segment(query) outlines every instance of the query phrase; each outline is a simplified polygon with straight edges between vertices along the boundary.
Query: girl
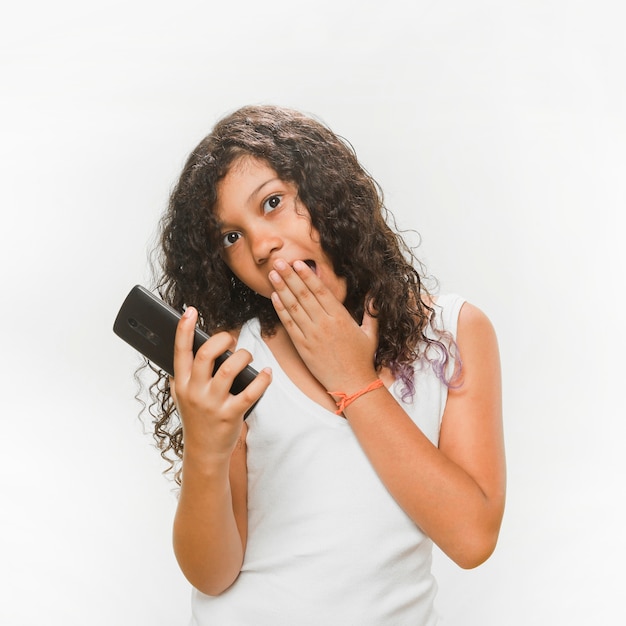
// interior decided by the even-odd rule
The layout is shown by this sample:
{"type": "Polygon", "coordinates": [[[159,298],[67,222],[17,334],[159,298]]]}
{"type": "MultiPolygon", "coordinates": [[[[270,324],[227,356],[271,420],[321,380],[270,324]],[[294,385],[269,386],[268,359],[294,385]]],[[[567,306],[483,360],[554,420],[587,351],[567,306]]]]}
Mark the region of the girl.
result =
{"type": "Polygon", "coordinates": [[[166,301],[185,312],[177,330],[173,380],[160,375],[155,433],[164,457],[171,452],[181,461],[176,477],[181,486],[173,533],[175,555],[193,588],[191,624],[231,626],[334,624],[431,626],[438,620],[434,605],[436,586],[430,571],[433,541],[462,568],[473,568],[489,557],[495,546],[503,513],[505,486],[499,360],[494,330],[482,311],[455,295],[430,296],[417,270],[421,267],[401,238],[390,229],[378,186],[359,164],[351,148],[321,123],[295,111],[271,106],[246,107],[222,119],[189,157],[162,221],[162,274],[158,289],[166,301]],[[237,396],[228,394],[235,375],[250,363],[261,373],[237,396]],[[193,358],[192,338],[196,323],[213,335],[193,358]],[[213,360],[228,348],[234,353],[213,375],[213,360]],[[246,421],[243,414],[259,400],[246,421]]]}

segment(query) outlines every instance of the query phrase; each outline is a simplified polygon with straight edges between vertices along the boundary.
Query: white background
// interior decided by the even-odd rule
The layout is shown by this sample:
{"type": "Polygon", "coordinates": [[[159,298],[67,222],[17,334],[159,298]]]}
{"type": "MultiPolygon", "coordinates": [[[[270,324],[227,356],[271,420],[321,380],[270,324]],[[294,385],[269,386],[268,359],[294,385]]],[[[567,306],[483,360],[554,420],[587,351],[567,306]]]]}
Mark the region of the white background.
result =
{"type": "Polygon", "coordinates": [[[441,606],[450,626],[505,626],[623,623],[624,497],[626,414],[622,400],[624,362],[622,213],[626,202],[626,52],[623,4],[617,1],[529,0],[511,2],[322,0],[302,5],[284,0],[234,2],[138,0],[96,2],[25,0],[0,19],[0,112],[2,321],[0,325],[2,454],[0,522],[0,622],[9,626],[58,625],[174,626],[187,624],[189,591],[171,553],[170,532],[175,502],[171,484],[160,473],[164,467],[138,419],[132,375],[138,359],[110,330],[117,308],[131,285],[150,280],[146,257],[170,189],[188,153],[221,115],[246,103],[283,103],[317,115],[353,143],[362,162],[381,184],[400,224],[422,234],[420,253],[443,290],[461,293],[488,313],[497,329],[502,352],[509,493],[500,542],[494,557],[475,571],[462,571],[437,553],[441,606]]]}

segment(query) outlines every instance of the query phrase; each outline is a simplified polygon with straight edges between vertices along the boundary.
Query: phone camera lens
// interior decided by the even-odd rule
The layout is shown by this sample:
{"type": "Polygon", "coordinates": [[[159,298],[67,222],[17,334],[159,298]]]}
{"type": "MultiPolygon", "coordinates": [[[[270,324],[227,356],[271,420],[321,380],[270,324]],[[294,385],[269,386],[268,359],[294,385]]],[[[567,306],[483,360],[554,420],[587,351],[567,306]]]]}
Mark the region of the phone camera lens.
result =
{"type": "Polygon", "coordinates": [[[129,318],[128,321],[129,325],[134,328],[137,327],[138,323],[137,322],[134,318],[129,318]]]}

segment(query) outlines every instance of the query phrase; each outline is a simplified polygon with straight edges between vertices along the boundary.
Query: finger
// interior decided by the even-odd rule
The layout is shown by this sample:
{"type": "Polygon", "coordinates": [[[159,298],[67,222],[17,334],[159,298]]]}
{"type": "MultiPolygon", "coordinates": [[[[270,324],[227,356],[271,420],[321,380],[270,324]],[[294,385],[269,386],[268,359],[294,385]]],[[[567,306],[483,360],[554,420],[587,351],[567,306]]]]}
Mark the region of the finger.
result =
{"type": "Polygon", "coordinates": [[[197,310],[193,307],[188,307],[182,316],[177,325],[174,344],[174,357],[173,361],[175,378],[180,382],[189,380],[191,373],[193,362],[193,339],[197,315],[197,310]]]}
{"type": "Polygon", "coordinates": [[[271,383],[272,379],[272,370],[268,367],[262,369],[252,382],[243,390],[235,396],[231,396],[238,406],[240,411],[244,414],[254,403],[258,401],[265,392],[271,383]]]}
{"type": "Polygon", "coordinates": [[[169,389],[171,398],[175,405],[177,400],[176,397],[175,385],[175,381],[173,377],[169,376],[169,389]]]}
{"type": "Polygon", "coordinates": [[[338,310],[344,308],[343,305],[328,288],[311,268],[304,262],[299,260],[294,262],[293,266],[293,270],[306,286],[308,290],[314,297],[316,303],[321,306],[324,311],[332,316],[338,310]]]}
{"type": "Polygon", "coordinates": [[[277,314],[281,322],[292,338],[302,337],[307,323],[311,324],[311,319],[300,303],[295,295],[277,272],[273,271],[268,275],[275,289],[271,296],[271,300],[277,314]]]}
{"type": "Polygon", "coordinates": [[[270,272],[269,277],[279,298],[282,305],[294,319],[304,316],[309,317],[305,307],[307,298],[311,297],[310,290],[298,276],[291,267],[281,260],[275,264],[275,268],[270,272]]]}
{"type": "Polygon", "coordinates": [[[216,360],[221,355],[234,346],[234,338],[228,332],[221,332],[212,336],[197,350],[191,375],[190,383],[194,386],[204,386],[212,378],[216,360]]]}
{"type": "Polygon", "coordinates": [[[278,299],[274,299],[293,319],[301,328],[311,320],[315,320],[321,313],[328,314],[327,306],[338,303],[335,298],[311,269],[303,261],[295,261],[293,267],[289,266],[284,260],[278,258],[269,277],[275,288],[278,299]]]}
{"type": "Polygon", "coordinates": [[[225,396],[228,394],[235,378],[244,368],[252,362],[252,356],[246,349],[239,349],[230,355],[219,367],[215,372],[213,376],[212,387],[216,392],[225,396]]]}

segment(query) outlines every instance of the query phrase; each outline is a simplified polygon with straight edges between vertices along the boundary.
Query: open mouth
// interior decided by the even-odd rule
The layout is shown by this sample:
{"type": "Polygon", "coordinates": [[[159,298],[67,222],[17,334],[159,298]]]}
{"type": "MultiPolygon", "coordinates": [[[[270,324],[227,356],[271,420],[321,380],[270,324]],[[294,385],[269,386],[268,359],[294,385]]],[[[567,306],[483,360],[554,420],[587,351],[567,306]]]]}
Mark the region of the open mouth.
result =
{"type": "Polygon", "coordinates": [[[315,274],[316,272],[316,264],[314,260],[308,259],[309,260],[304,260],[304,264],[305,262],[311,269],[315,274]]]}

